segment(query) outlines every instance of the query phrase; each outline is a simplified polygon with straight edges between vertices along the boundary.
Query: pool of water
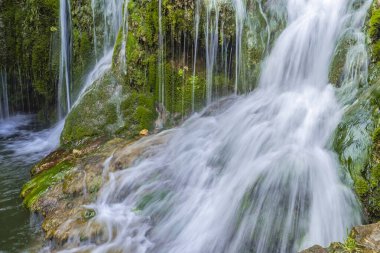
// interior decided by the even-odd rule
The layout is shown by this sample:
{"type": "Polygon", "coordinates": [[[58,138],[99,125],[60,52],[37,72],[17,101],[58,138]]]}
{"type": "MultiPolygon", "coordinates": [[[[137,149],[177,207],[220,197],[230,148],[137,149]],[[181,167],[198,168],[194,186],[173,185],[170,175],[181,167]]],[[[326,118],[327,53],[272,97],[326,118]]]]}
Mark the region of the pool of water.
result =
{"type": "Polygon", "coordinates": [[[44,126],[39,123],[34,116],[28,115],[20,115],[4,120],[0,120],[0,252],[34,252],[33,248],[41,242],[40,219],[23,207],[20,195],[21,188],[30,178],[30,170],[32,166],[55,148],[58,144],[59,136],[51,139],[52,130],[43,130],[44,126]]]}

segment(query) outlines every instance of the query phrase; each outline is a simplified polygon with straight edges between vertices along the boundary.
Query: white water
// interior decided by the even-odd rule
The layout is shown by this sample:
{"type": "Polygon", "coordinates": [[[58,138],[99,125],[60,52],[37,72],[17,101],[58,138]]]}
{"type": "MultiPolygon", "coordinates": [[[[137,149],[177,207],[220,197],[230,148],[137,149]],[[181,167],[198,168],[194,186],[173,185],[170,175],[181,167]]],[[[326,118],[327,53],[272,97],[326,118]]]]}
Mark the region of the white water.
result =
{"type": "Polygon", "coordinates": [[[159,91],[158,89],[159,97],[159,102],[163,109],[164,111],[165,109],[165,69],[164,48],[164,36],[162,24],[162,0],[158,0],[158,12],[159,21],[158,19],[159,25],[159,33],[158,38],[159,38],[158,42],[159,50],[158,64],[159,82],[159,91]]]}
{"type": "MultiPolygon", "coordinates": [[[[88,250],[92,252],[148,252],[161,253],[234,252],[280,253],[295,252],[315,244],[326,246],[333,241],[343,241],[350,227],[361,222],[359,207],[352,191],[341,182],[337,172],[339,167],[335,154],[329,150],[329,141],[341,117],[342,109],[338,103],[333,89],[328,83],[328,73],[331,57],[347,16],[350,0],[287,0],[288,25],[278,39],[264,66],[259,87],[255,92],[236,100],[232,106],[218,113],[195,115],[175,131],[169,143],[155,148],[155,154],[145,158],[130,168],[109,174],[109,183],[104,186],[96,203],[90,206],[98,213],[89,225],[100,224],[103,229],[101,238],[91,240],[65,252],[88,250]]],[[[69,245],[74,245],[80,238],[72,237],[69,245]]],[[[111,157],[104,165],[106,174],[111,157]]]]}
{"type": "Polygon", "coordinates": [[[218,0],[211,0],[206,3],[206,19],[205,30],[206,64],[206,101],[208,105],[213,101],[213,82],[214,70],[217,57],[218,48],[219,28],[219,24],[220,6],[218,0]]]}
{"type": "Polygon", "coordinates": [[[3,120],[0,125],[0,139],[4,139],[5,150],[11,151],[10,159],[20,162],[27,160],[31,164],[38,161],[55,149],[59,146],[59,137],[62,130],[64,122],[62,121],[49,129],[38,131],[31,126],[34,120],[34,115],[16,115],[3,120]]]}
{"type": "Polygon", "coordinates": [[[1,71],[0,72],[0,120],[5,119],[9,117],[8,90],[7,74],[5,70],[1,71]]]}
{"type": "Polygon", "coordinates": [[[2,121],[1,123],[0,132],[0,136],[4,138],[11,136],[17,133],[18,132],[18,128],[23,127],[29,125],[31,121],[31,117],[29,116],[21,115],[17,115],[2,121]]]}
{"type": "Polygon", "coordinates": [[[244,4],[242,0],[234,0],[233,2],[236,14],[235,13],[236,39],[236,43],[235,64],[235,86],[234,90],[235,92],[235,96],[238,92],[238,85],[241,67],[242,61],[241,63],[242,57],[242,40],[243,32],[244,20],[246,16],[245,4],[244,4]]]}
{"type": "Polygon", "coordinates": [[[200,0],[196,0],[195,7],[194,27],[195,28],[194,45],[193,67],[193,71],[192,78],[193,76],[192,85],[192,111],[194,114],[195,108],[195,88],[196,68],[197,61],[198,47],[199,30],[200,16],[200,0]]]}
{"type": "Polygon", "coordinates": [[[124,5],[122,29],[122,44],[119,57],[121,60],[120,64],[121,66],[121,72],[125,75],[127,74],[127,70],[126,53],[126,47],[128,36],[129,26],[128,21],[129,23],[129,15],[128,6],[129,0],[125,0],[124,5]]]}
{"type": "Polygon", "coordinates": [[[356,98],[360,88],[367,85],[368,73],[368,64],[369,60],[367,51],[365,35],[362,30],[367,14],[369,8],[372,3],[370,0],[366,0],[363,4],[350,18],[351,25],[346,29],[342,36],[343,43],[349,40],[351,44],[347,52],[343,75],[343,79],[339,85],[340,86],[338,95],[341,104],[346,105],[352,104],[356,98]]]}
{"type": "Polygon", "coordinates": [[[70,112],[71,108],[71,58],[72,54],[71,25],[71,11],[70,4],[69,0],[60,0],[60,29],[61,43],[60,66],[59,76],[58,91],[58,116],[61,121],[63,116],[70,112]],[[65,104],[65,109],[60,108],[65,104]],[[65,103],[62,103],[62,98],[65,103]]]}
{"type": "MultiPolygon", "coordinates": [[[[54,150],[59,146],[59,138],[64,126],[64,121],[60,121],[55,125],[52,128],[36,132],[32,130],[28,131],[20,131],[16,128],[11,129],[20,136],[17,138],[12,140],[6,145],[6,149],[13,152],[12,156],[20,160],[21,158],[28,159],[28,162],[37,162],[45,156],[54,150]]],[[[17,124],[17,121],[13,121],[16,117],[11,119],[13,124],[17,124]]]]}
{"type": "Polygon", "coordinates": [[[70,72],[71,38],[71,27],[70,8],[68,0],[61,0],[60,12],[61,18],[61,47],[62,45],[61,61],[59,94],[59,110],[60,121],[50,128],[40,131],[20,131],[18,128],[30,123],[29,117],[23,116],[19,116],[13,117],[8,120],[1,122],[0,133],[4,137],[10,136],[16,134],[20,135],[16,139],[9,141],[6,148],[14,153],[14,156],[19,158],[28,157],[29,161],[37,161],[47,155],[58,147],[60,143],[60,137],[64,127],[65,121],[60,106],[62,105],[60,99],[62,96],[63,83],[65,83],[66,94],[66,105],[68,105],[66,113],[79,103],[83,97],[89,90],[92,84],[110,70],[112,65],[113,45],[115,43],[117,32],[120,28],[122,17],[122,7],[124,0],[116,0],[99,3],[104,19],[105,39],[104,50],[105,54],[98,60],[92,71],[89,73],[77,98],[73,104],[71,104],[70,91],[70,72]]]}
{"type": "MultiPolygon", "coordinates": [[[[112,58],[114,49],[114,45],[120,28],[123,24],[123,11],[122,11],[124,2],[128,3],[128,0],[112,0],[108,1],[98,0],[92,0],[91,2],[92,6],[94,27],[96,27],[95,22],[95,13],[99,12],[102,13],[103,19],[103,52],[103,56],[99,59],[94,67],[90,72],[87,77],[84,83],[76,101],[73,106],[75,106],[78,104],[94,82],[103,76],[106,72],[110,70],[112,66],[112,58]]],[[[97,41],[96,36],[96,31],[94,31],[94,44],[97,41]]],[[[124,59],[125,59],[125,56],[120,56],[124,59]]]]}

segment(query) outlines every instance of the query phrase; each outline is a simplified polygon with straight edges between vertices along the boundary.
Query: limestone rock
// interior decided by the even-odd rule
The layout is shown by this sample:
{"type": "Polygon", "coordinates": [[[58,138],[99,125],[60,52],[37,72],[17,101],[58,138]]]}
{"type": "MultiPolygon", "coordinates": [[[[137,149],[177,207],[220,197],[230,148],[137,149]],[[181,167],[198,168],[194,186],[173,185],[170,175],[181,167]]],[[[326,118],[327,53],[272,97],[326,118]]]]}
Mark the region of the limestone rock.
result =
{"type": "Polygon", "coordinates": [[[170,130],[135,140],[129,140],[117,138],[109,141],[95,141],[82,145],[80,149],[72,150],[61,150],[54,152],[42,161],[36,167],[37,172],[29,183],[25,185],[22,194],[25,205],[34,212],[40,213],[44,219],[42,226],[47,239],[51,240],[58,246],[64,244],[72,237],[83,238],[96,238],[101,240],[102,230],[101,224],[91,223],[91,219],[96,215],[95,211],[86,207],[90,203],[94,202],[101,187],[108,179],[108,173],[130,167],[137,160],[154,154],[156,145],[163,145],[168,141],[168,137],[176,130],[170,130]],[[108,165],[104,162],[110,158],[108,165]]]}
{"type": "Polygon", "coordinates": [[[321,247],[317,245],[305,250],[299,253],[380,253],[380,221],[379,223],[360,226],[354,227],[351,232],[347,240],[343,243],[333,243],[326,249],[321,247]]]}

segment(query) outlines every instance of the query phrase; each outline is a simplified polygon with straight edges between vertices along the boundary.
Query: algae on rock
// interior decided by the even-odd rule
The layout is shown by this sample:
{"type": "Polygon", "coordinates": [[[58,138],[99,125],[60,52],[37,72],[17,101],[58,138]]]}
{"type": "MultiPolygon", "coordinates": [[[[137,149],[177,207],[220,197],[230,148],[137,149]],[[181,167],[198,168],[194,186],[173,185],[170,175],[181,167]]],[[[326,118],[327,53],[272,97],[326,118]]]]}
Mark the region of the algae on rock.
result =
{"type": "MultiPolygon", "coordinates": [[[[344,73],[339,71],[340,67],[334,67],[338,74],[334,73],[330,77],[335,76],[330,80],[335,81],[336,85],[340,86],[337,91],[343,103],[346,107],[342,122],[339,124],[333,144],[334,148],[338,154],[341,164],[350,174],[350,178],[346,177],[346,181],[350,181],[362,204],[367,220],[374,223],[380,219],[380,181],[378,168],[379,162],[380,152],[378,148],[380,140],[376,139],[376,134],[377,130],[380,126],[380,112],[379,94],[380,87],[379,62],[376,55],[375,47],[380,37],[376,37],[380,30],[380,23],[376,21],[380,12],[380,7],[377,2],[374,2],[370,10],[369,20],[365,30],[367,37],[367,44],[369,51],[370,60],[368,76],[368,83],[365,83],[361,77],[356,80],[356,87],[351,86],[346,90],[345,85],[349,86],[350,82],[344,82],[344,73]],[[341,98],[348,95],[349,99],[341,98]]],[[[344,45],[351,44],[343,40],[344,45]]],[[[341,50],[348,52],[347,48],[341,50]]]]}

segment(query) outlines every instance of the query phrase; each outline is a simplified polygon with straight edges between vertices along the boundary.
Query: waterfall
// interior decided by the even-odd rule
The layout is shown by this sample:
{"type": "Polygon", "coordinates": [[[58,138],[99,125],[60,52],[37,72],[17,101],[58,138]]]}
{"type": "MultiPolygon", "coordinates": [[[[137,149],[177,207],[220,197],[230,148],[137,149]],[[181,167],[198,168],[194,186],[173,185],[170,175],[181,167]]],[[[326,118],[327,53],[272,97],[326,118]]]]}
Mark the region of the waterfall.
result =
{"type": "Polygon", "coordinates": [[[71,11],[70,4],[69,0],[60,0],[60,27],[61,43],[60,66],[59,74],[58,93],[58,109],[57,107],[58,114],[58,118],[61,119],[65,115],[71,110],[71,83],[72,79],[71,74],[72,43],[71,20],[71,11]],[[61,107],[65,105],[64,111],[61,107]]]}
{"type": "Polygon", "coordinates": [[[245,15],[245,8],[244,3],[240,0],[234,0],[234,4],[236,15],[235,13],[236,39],[236,43],[235,64],[235,86],[234,90],[236,95],[238,92],[238,85],[241,67],[242,49],[242,42],[243,30],[245,15]]]}
{"type": "MultiPolygon", "coordinates": [[[[72,43],[71,40],[71,17],[69,0],[60,0],[60,7],[61,43],[61,52],[60,71],[58,93],[58,114],[60,121],[55,125],[52,128],[38,132],[33,132],[21,140],[14,143],[7,148],[14,151],[16,154],[25,156],[30,155],[37,157],[36,155],[46,154],[59,146],[59,140],[65,124],[65,116],[72,108],[78,104],[91,86],[108,71],[111,70],[113,50],[117,35],[122,22],[122,7],[125,0],[114,0],[110,1],[96,0],[92,0],[93,13],[101,12],[104,23],[100,22],[103,26],[104,41],[103,48],[104,55],[99,59],[94,67],[88,74],[76,99],[72,100],[70,96],[71,64],[72,43]],[[60,100],[66,95],[66,110],[60,109],[64,102],[60,100]]],[[[0,109],[4,106],[3,99],[0,95],[0,109]]],[[[0,77],[0,83],[6,91],[6,86],[0,77]]],[[[95,14],[94,16],[94,28],[95,26],[95,14]]]]}
{"type": "Polygon", "coordinates": [[[346,30],[341,39],[341,43],[346,43],[348,39],[351,45],[347,52],[345,63],[343,70],[343,79],[339,85],[338,96],[341,104],[345,105],[352,104],[356,98],[361,86],[367,86],[368,72],[368,62],[369,62],[366,44],[366,40],[365,35],[362,30],[367,14],[367,12],[372,2],[370,0],[366,0],[363,5],[359,8],[351,18],[351,26],[346,30]]]}
{"type": "MultiPolygon", "coordinates": [[[[349,14],[351,0],[286,0],[287,26],[278,39],[264,64],[258,88],[246,96],[238,98],[228,108],[194,115],[180,127],[172,132],[168,143],[155,147],[153,153],[128,168],[107,175],[109,181],[102,189],[97,201],[88,207],[94,209],[97,215],[89,222],[88,229],[102,227],[102,237],[81,243],[79,247],[64,252],[90,251],[95,252],[149,252],[162,253],[233,252],[282,253],[295,252],[316,244],[327,246],[331,241],[343,241],[349,228],[361,222],[360,209],[352,191],[341,182],[338,171],[339,166],[336,156],[329,148],[330,139],[342,116],[342,106],[338,103],[334,90],[328,83],[329,66],[338,39],[346,26],[345,20],[349,14]]],[[[212,68],[216,44],[214,40],[218,25],[218,11],[214,4],[206,12],[206,23],[207,68],[212,68]]],[[[108,161],[103,171],[108,172],[108,161]]],[[[211,97],[208,92],[208,103],[211,97]]]]}
{"type": "Polygon", "coordinates": [[[162,0],[159,0],[158,3],[159,4],[158,8],[159,14],[158,12],[159,18],[159,47],[158,65],[159,81],[159,87],[158,91],[159,95],[159,102],[162,107],[163,112],[165,109],[165,71],[164,44],[164,36],[162,24],[162,0]]]}
{"type": "MultiPolygon", "coordinates": [[[[102,77],[105,73],[111,69],[112,65],[112,59],[114,48],[119,30],[122,26],[125,27],[125,23],[123,26],[123,17],[125,14],[127,18],[128,17],[126,13],[123,14],[123,3],[125,8],[127,8],[128,0],[114,0],[110,1],[98,0],[92,0],[93,18],[94,26],[95,28],[96,17],[96,13],[101,13],[103,20],[102,26],[103,30],[103,55],[97,62],[93,69],[89,73],[86,78],[81,90],[76,101],[73,106],[76,106],[81,100],[88,90],[91,85],[97,80],[102,77]]],[[[125,35],[123,43],[125,43],[127,36],[125,35]]],[[[125,54],[123,57],[125,60],[125,54]]],[[[95,36],[96,38],[96,31],[95,36]]]]}
{"type": "Polygon", "coordinates": [[[95,9],[96,9],[95,5],[95,1],[97,0],[91,0],[92,15],[93,19],[93,39],[94,49],[94,53],[96,61],[97,63],[98,58],[97,45],[97,41],[96,26],[95,9]]]}
{"type": "Polygon", "coordinates": [[[194,52],[193,61],[192,88],[192,112],[196,111],[195,110],[195,88],[196,68],[197,61],[198,47],[199,28],[200,16],[200,0],[196,0],[195,12],[194,23],[195,30],[194,43],[194,52]]]}
{"type": "Polygon", "coordinates": [[[5,70],[1,70],[3,71],[0,71],[0,120],[5,119],[9,117],[9,110],[8,91],[8,85],[7,74],[5,70]]]}
{"type": "Polygon", "coordinates": [[[218,47],[219,29],[219,16],[220,8],[219,4],[217,0],[210,0],[206,5],[206,21],[205,34],[206,46],[205,44],[206,50],[206,98],[207,104],[211,104],[213,97],[213,81],[215,62],[217,58],[218,47]]]}
{"type": "Polygon", "coordinates": [[[127,73],[126,58],[126,47],[128,36],[128,31],[129,27],[128,23],[129,17],[128,6],[129,0],[125,0],[123,9],[122,30],[122,37],[123,35],[122,42],[122,46],[120,52],[119,58],[121,59],[121,70],[124,75],[128,74],[127,73]]]}

